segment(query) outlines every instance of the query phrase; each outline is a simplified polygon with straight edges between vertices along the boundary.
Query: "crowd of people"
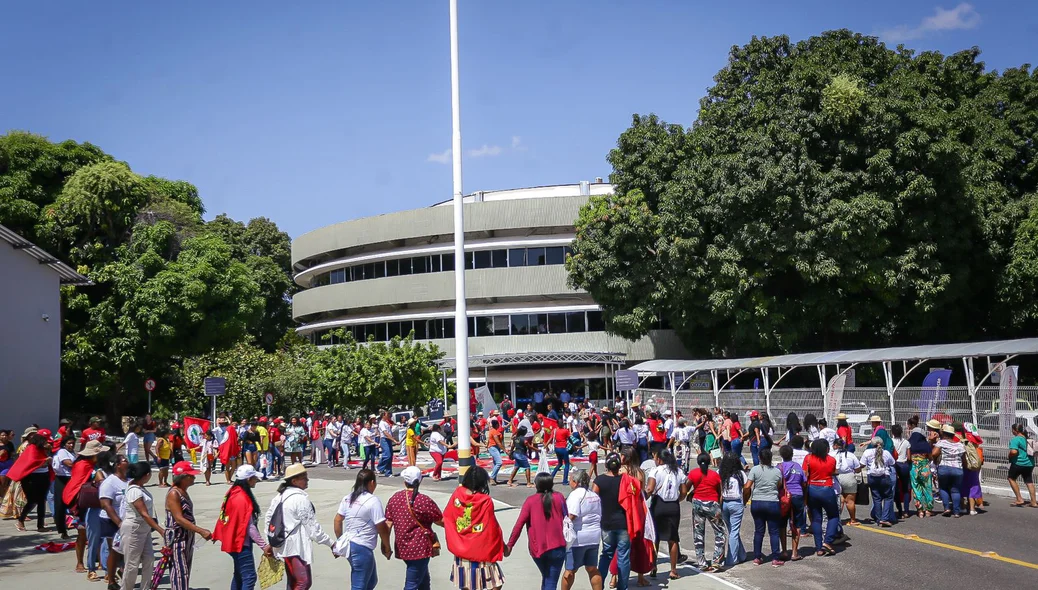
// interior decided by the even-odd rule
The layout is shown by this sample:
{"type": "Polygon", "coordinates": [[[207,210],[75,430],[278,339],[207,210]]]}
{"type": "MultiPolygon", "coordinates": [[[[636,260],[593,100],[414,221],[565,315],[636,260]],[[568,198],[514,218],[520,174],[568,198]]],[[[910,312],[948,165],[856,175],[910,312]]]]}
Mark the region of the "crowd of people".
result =
{"type": "MultiPolygon", "coordinates": [[[[501,588],[505,578],[504,562],[525,531],[528,549],[541,574],[542,588],[571,587],[582,569],[594,588],[626,588],[632,573],[641,587],[658,574],[657,556],[662,548],[671,580],[679,578],[682,501],[689,501],[696,565],[702,572],[727,568],[745,561],[776,566],[804,559],[800,538],[810,533],[815,556],[831,556],[848,538],[844,528],[860,525],[858,506],[868,497],[872,525],[888,528],[909,517],[934,517],[935,500],[940,498],[944,517],[982,514],[985,504],[980,478],[984,444],[973,424],[947,424],[914,416],[905,423],[886,426],[878,415],[870,417],[870,435],[857,441],[845,415],[835,415],[834,428],[812,414],[786,416],[786,431],[777,434],[767,412],[749,411],[745,429],[737,412],[696,408],[687,419],[681,412],[637,407],[596,408],[587,402],[548,400],[517,409],[507,404],[474,422],[470,437],[474,457],[486,448],[490,468],[470,467],[459,479],[460,486],[442,508],[419,490],[424,477],[441,480],[444,460],[457,458],[457,424],[450,418],[428,426],[412,418],[395,424],[388,412],[348,420],[331,414],[237,420],[222,414],[197,448],[187,450],[180,423],[159,424],[149,416],[132,423],[120,444],[110,444],[97,417],[76,437],[65,419],[56,433],[34,426],[25,429],[17,449],[9,431],[0,431],[0,516],[14,519],[20,531],[35,510],[38,530],[45,532],[48,507],[63,541],[75,536],[76,570],[115,589],[154,588],[154,536],[162,538],[160,558],[174,590],[188,589],[195,538],[218,542],[231,559],[231,589],[255,588],[257,576],[252,546],[284,562],[289,590],[312,587],[313,543],[325,545],[351,565],[351,587],[360,590],[374,588],[378,580],[375,552],[404,561],[407,589],[430,588],[429,560],[441,553],[439,526],[452,561],[451,580],[462,590],[501,588]],[[307,496],[310,469],[318,465],[359,469],[352,492],[342,499],[333,521],[334,537],[325,533],[307,496]],[[508,537],[497,522],[490,495],[507,457],[512,460],[511,486],[522,471],[531,490],[508,537]],[[229,487],[214,527],[197,524],[189,488],[202,476],[207,486],[219,466],[229,487]],[[253,488],[263,479],[282,479],[262,522],[253,488]],[[374,492],[381,477],[402,476],[403,487],[384,504],[374,492]],[[166,517],[160,520],[149,485],[156,473],[166,517]],[[416,465],[418,448],[428,449],[435,465],[425,473],[416,465]],[[742,521],[753,517],[752,550],[742,543],[742,521]],[[587,454],[587,468],[572,468],[570,457],[587,454]],[[408,467],[393,471],[396,446],[408,467]],[[555,489],[560,470],[569,496],[555,489]],[[547,456],[555,456],[556,468],[547,470],[547,456]],[[712,551],[707,549],[707,528],[713,535],[712,551]]],[[[1008,476],[1016,497],[1012,505],[1038,507],[1032,478],[1036,449],[1025,428],[1014,424],[1008,476]],[[1024,502],[1018,479],[1026,486],[1030,502],[1024,502]]]]}

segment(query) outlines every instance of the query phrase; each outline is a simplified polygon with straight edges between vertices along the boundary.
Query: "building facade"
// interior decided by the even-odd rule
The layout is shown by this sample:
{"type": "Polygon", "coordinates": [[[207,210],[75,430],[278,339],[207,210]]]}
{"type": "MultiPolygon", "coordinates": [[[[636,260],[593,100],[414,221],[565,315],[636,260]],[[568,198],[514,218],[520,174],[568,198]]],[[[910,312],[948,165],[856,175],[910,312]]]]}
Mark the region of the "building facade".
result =
{"type": "Polygon", "coordinates": [[[80,285],[90,284],[87,279],[6,227],[0,225],[0,268],[5,279],[0,289],[0,326],[4,335],[0,340],[0,404],[4,409],[0,419],[0,429],[12,429],[18,434],[31,423],[56,430],[60,408],[61,368],[61,317],[60,286],[65,284],[80,285]]]}
{"type": "MultiPolygon", "coordinates": [[[[660,357],[683,358],[686,353],[674,333],[662,326],[637,342],[606,334],[600,308],[586,292],[569,288],[564,263],[575,235],[574,224],[580,208],[591,195],[611,194],[609,183],[585,183],[476,193],[465,198],[466,272],[471,380],[477,384],[485,380],[497,397],[512,395],[521,402],[537,390],[603,396],[610,390],[612,370],[628,363],[660,357]]],[[[360,340],[386,340],[414,332],[416,339],[434,342],[450,357],[444,369],[454,366],[454,266],[452,202],[434,206],[349,221],[317,229],[295,239],[291,248],[296,281],[304,290],[294,296],[293,312],[298,332],[319,345],[335,345],[333,330],[344,329],[360,340]]]]}

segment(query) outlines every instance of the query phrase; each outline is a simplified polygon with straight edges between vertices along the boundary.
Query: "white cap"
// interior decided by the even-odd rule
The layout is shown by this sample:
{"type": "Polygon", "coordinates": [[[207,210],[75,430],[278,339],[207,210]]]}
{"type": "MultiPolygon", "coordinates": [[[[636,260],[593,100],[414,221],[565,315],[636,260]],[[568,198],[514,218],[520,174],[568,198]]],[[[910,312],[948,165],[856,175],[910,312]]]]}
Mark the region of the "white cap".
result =
{"type": "Polygon", "coordinates": [[[412,486],[422,480],[422,472],[417,466],[408,466],[402,470],[401,475],[406,485],[412,486]]]}
{"type": "Polygon", "coordinates": [[[664,410],[663,415],[667,416],[672,415],[672,411],[668,409],[666,410],[664,410]]]}
{"type": "Polygon", "coordinates": [[[238,467],[233,478],[237,481],[246,481],[254,477],[259,477],[259,474],[255,468],[251,465],[246,464],[238,467]]]}

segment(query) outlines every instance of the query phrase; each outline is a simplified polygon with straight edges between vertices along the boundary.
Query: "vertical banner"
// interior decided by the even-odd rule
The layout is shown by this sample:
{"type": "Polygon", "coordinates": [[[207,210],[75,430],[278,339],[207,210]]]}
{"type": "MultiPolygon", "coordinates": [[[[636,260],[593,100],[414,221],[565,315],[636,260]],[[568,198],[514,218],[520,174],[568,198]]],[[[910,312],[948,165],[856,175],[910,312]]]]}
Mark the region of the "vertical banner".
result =
{"type": "Polygon", "coordinates": [[[933,418],[939,413],[944,414],[937,418],[943,422],[951,422],[950,416],[939,411],[946,400],[948,383],[953,372],[949,369],[937,369],[931,371],[923,380],[920,399],[918,404],[922,420],[926,421],[933,418]],[[944,420],[945,416],[949,419],[944,420]]]}
{"type": "Polygon", "coordinates": [[[485,417],[489,417],[490,413],[495,410],[498,410],[498,407],[489,388],[485,384],[475,389],[478,402],[482,408],[482,412],[485,417]]]}
{"type": "Polygon", "coordinates": [[[833,377],[829,382],[827,388],[825,415],[827,422],[831,428],[836,426],[836,417],[840,412],[842,405],[845,389],[848,378],[847,373],[842,373],[833,377]]]}
{"type": "Polygon", "coordinates": [[[1000,439],[1003,444],[1007,444],[1011,438],[1011,426],[1015,420],[1017,391],[1018,366],[1007,366],[1001,372],[1001,377],[999,385],[999,423],[1000,439]]]}

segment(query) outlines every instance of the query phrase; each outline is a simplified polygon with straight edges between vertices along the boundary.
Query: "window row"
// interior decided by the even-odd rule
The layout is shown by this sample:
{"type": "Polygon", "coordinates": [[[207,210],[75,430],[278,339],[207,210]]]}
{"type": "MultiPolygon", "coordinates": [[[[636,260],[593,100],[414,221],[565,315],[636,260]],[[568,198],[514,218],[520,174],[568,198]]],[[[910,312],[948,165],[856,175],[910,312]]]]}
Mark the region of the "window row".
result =
{"type": "MultiPolygon", "coordinates": [[[[455,269],[453,253],[398,259],[362,264],[335,270],[313,276],[310,287],[386,277],[451,271],[455,269]]],[[[567,246],[524,248],[485,250],[466,253],[465,269],[477,269],[553,265],[564,264],[566,257],[573,251],[567,246]]]]}
{"type": "MultiPolygon", "coordinates": [[[[601,311],[573,312],[538,314],[520,314],[468,317],[469,335],[473,337],[594,332],[600,332],[605,330],[601,311]]],[[[416,339],[455,338],[454,318],[437,318],[425,320],[410,320],[356,325],[343,327],[345,331],[351,333],[356,341],[367,341],[370,336],[377,341],[387,341],[397,336],[405,337],[414,329],[416,339]]],[[[339,338],[331,335],[332,329],[311,332],[308,337],[312,343],[320,345],[339,343],[339,338]]]]}

